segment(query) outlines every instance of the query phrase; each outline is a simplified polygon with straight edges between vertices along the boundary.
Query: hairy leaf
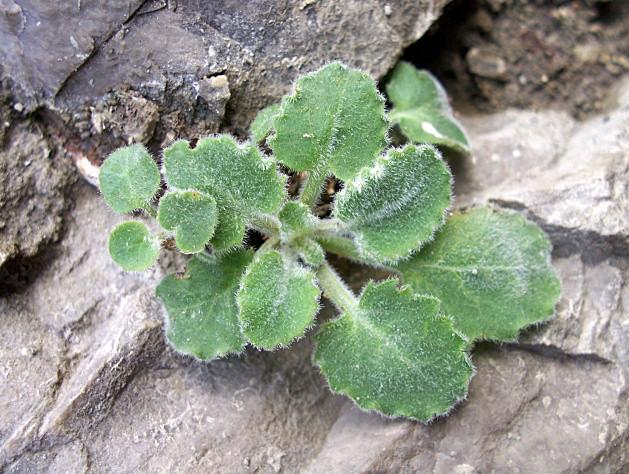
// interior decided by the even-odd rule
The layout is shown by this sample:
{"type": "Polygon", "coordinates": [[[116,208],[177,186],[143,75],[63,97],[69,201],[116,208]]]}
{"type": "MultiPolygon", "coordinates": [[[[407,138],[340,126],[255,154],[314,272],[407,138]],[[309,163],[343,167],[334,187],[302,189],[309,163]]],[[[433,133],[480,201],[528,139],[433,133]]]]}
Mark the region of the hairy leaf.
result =
{"type": "Polygon", "coordinates": [[[389,115],[390,119],[399,125],[403,133],[413,142],[443,145],[464,153],[470,152],[468,140],[462,128],[453,116],[444,90],[435,77],[425,70],[419,70],[407,62],[400,62],[393,72],[390,82],[386,86],[387,93],[394,106],[389,115]]]}
{"type": "Polygon", "coordinates": [[[198,190],[211,196],[218,202],[219,218],[215,236],[211,242],[216,250],[224,250],[242,244],[247,221],[253,216],[259,213],[272,213],[278,210],[284,196],[284,179],[279,176],[273,161],[263,157],[254,145],[239,145],[229,136],[202,138],[192,150],[188,142],[181,140],[176,142],[164,151],[164,171],[169,188],[176,190],[198,190]]]}
{"type": "Polygon", "coordinates": [[[317,346],[315,359],[333,391],[349,396],[363,409],[376,410],[388,416],[403,416],[424,421],[448,412],[455,403],[465,397],[473,371],[465,352],[466,342],[454,332],[451,321],[439,313],[439,301],[434,297],[413,295],[409,288],[398,290],[394,279],[377,284],[370,282],[365,289],[355,310],[345,312],[337,319],[324,324],[316,337],[317,346]]]}
{"type": "Polygon", "coordinates": [[[516,213],[482,208],[478,208],[454,214],[438,234],[435,240],[410,259],[397,265],[405,280],[416,292],[432,294],[441,299],[444,311],[454,319],[456,328],[472,341],[481,339],[496,340],[514,340],[523,327],[545,320],[552,315],[560,294],[560,283],[550,264],[551,244],[540,228],[516,213]]]}
{"type": "Polygon", "coordinates": [[[314,267],[320,266],[325,260],[325,253],[321,245],[316,241],[307,237],[303,237],[294,240],[292,244],[293,248],[304,262],[308,265],[314,267]]]}
{"type": "Polygon", "coordinates": [[[430,239],[436,229],[442,225],[445,212],[451,201],[451,174],[435,148],[425,145],[409,145],[400,150],[390,150],[385,156],[380,156],[372,168],[364,170],[338,194],[335,214],[341,221],[345,222],[356,235],[358,245],[368,257],[381,261],[395,261],[408,255],[430,239]]]}
{"type": "Polygon", "coordinates": [[[281,224],[281,231],[286,240],[291,237],[297,237],[308,233],[313,227],[317,220],[310,212],[307,206],[298,201],[289,201],[285,203],[278,216],[281,224]]]}
{"type": "Polygon", "coordinates": [[[377,155],[386,144],[386,135],[388,124],[384,111],[384,99],[378,94],[375,82],[368,75],[338,63],[333,63],[298,80],[294,94],[283,101],[280,114],[275,117],[275,134],[270,140],[270,144],[279,161],[295,171],[311,171],[321,177],[332,174],[343,180],[349,180],[363,167],[373,163],[377,155]]]}
{"type": "Polygon", "coordinates": [[[314,281],[314,274],[293,262],[277,251],[273,250],[257,255],[243,278],[238,300],[240,311],[240,318],[245,336],[256,346],[268,350],[281,346],[287,346],[296,338],[302,336],[307,328],[313,323],[318,307],[319,290],[314,281]]]}
{"type": "Polygon", "coordinates": [[[244,270],[251,261],[253,254],[251,250],[239,250],[219,257],[201,260],[197,257],[189,261],[186,274],[182,277],[172,275],[165,277],[157,288],[157,294],[166,307],[168,315],[166,335],[168,339],[177,351],[205,360],[209,360],[229,354],[241,352],[246,342],[239,323],[236,293],[244,270]]]}
{"type": "Polygon", "coordinates": [[[135,221],[128,221],[120,224],[111,232],[108,244],[109,252],[113,260],[126,271],[143,271],[150,267],[156,260],[160,249],[159,241],[154,237],[143,223],[135,221]]]}
{"type": "Polygon", "coordinates": [[[198,191],[188,191],[182,192],[174,191],[166,194],[160,201],[158,213],[158,221],[164,229],[175,231],[175,239],[177,247],[184,253],[196,253],[202,251],[213,235],[217,222],[217,208],[215,199],[198,191]]]}
{"type": "Polygon", "coordinates": [[[261,142],[273,130],[275,117],[280,112],[280,104],[273,104],[259,111],[256,117],[250,127],[250,132],[254,142],[261,142]]]}
{"type": "Polygon", "coordinates": [[[118,149],[108,156],[101,167],[99,175],[99,187],[107,204],[114,210],[121,213],[131,212],[136,209],[146,208],[160,187],[160,175],[158,167],[144,147],[140,144],[137,144],[118,149]]]}

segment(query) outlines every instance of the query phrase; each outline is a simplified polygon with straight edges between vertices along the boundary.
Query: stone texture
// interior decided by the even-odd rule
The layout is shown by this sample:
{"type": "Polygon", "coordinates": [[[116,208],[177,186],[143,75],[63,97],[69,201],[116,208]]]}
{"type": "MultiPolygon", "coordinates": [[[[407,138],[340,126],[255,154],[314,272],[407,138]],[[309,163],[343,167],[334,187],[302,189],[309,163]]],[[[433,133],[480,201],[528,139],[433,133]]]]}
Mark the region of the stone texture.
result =
{"type": "Polygon", "coordinates": [[[169,132],[191,137],[216,132],[228,105],[230,127],[243,132],[259,109],[288,92],[295,78],[332,60],[341,60],[381,77],[394,65],[403,48],[419,38],[436,19],[447,0],[398,0],[385,3],[378,0],[354,0],[339,2],[272,0],[208,2],[193,0],[114,0],[101,5],[88,2],[65,2],[59,5],[43,0],[28,2],[5,0],[0,4],[0,51],[2,75],[11,79],[14,99],[28,112],[42,105],[58,113],[67,128],[65,135],[72,131],[107,151],[134,136],[135,124],[118,142],[86,119],[94,109],[121,109],[113,114],[125,115],[137,97],[153,102],[160,111],[154,134],[144,138],[159,141],[173,139],[169,132]],[[222,76],[227,80],[221,85],[211,79],[222,76]]]}
{"type": "Polygon", "coordinates": [[[66,195],[66,188],[72,180],[71,166],[67,163],[55,158],[50,146],[39,127],[33,124],[22,123],[8,130],[3,149],[0,149],[0,268],[6,261],[18,257],[32,257],[45,245],[57,238],[61,227],[62,212],[67,208],[66,195]]]}

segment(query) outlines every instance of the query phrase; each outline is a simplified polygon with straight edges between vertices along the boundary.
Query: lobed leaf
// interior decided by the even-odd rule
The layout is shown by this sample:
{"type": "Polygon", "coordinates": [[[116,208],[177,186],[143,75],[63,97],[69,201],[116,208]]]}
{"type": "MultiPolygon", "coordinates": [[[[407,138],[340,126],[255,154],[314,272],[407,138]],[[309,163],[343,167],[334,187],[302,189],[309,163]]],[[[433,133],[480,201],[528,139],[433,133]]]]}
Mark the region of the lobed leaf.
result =
{"type": "Polygon", "coordinates": [[[367,285],[355,310],[344,312],[338,319],[325,323],[316,337],[315,359],[333,391],[351,397],[362,409],[375,410],[389,416],[403,416],[424,421],[448,412],[455,403],[466,396],[468,384],[473,372],[465,350],[466,343],[453,329],[451,321],[439,313],[439,301],[434,297],[413,295],[409,288],[398,290],[394,279],[377,284],[372,282],[367,285]]]}
{"type": "Polygon", "coordinates": [[[198,191],[187,191],[183,192],[176,191],[165,194],[160,200],[157,218],[163,229],[175,231],[175,241],[178,248],[184,253],[197,253],[203,250],[213,235],[217,222],[217,207],[215,199],[198,191]]]}
{"type": "Polygon", "coordinates": [[[274,120],[280,110],[280,104],[272,104],[260,110],[250,126],[250,134],[254,142],[258,143],[265,139],[270,134],[274,127],[274,120]]]}
{"type": "Polygon", "coordinates": [[[432,242],[412,258],[397,265],[406,283],[411,285],[416,292],[432,294],[442,300],[442,306],[445,312],[453,318],[456,328],[471,340],[514,340],[523,327],[545,320],[553,314],[555,305],[560,295],[560,283],[550,264],[551,244],[543,232],[538,226],[516,213],[485,208],[476,208],[468,211],[455,213],[432,242]]]}
{"type": "Polygon", "coordinates": [[[158,256],[160,247],[159,241],[154,237],[143,223],[135,221],[128,221],[120,224],[114,228],[110,235],[108,245],[109,252],[113,260],[126,271],[143,271],[149,268],[156,260],[158,256]]]}
{"type": "Polygon", "coordinates": [[[438,80],[427,71],[417,69],[407,62],[400,62],[393,72],[390,80],[386,87],[387,93],[394,106],[389,115],[391,121],[399,125],[400,129],[411,141],[419,143],[428,143],[445,146],[464,153],[470,153],[468,140],[461,126],[453,117],[446,94],[438,80]]]}
{"type": "Polygon", "coordinates": [[[195,258],[189,261],[186,274],[182,277],[171,275],[164,278],[157,288],[157,296],[163,301],[168,313],[166,334],[168,339],[177,351],[205,360],[209,360],[229,354],[241,352],[246,342],[239,323],[236,294],[243,272],[252,259],[253,252],[249,250],[240,250],[221,256],[202,260],[195,258]]]}
{"type": "Polygon", "coordinates": [[[387,143],[386,136],[388,124],[384,111],[384,99],[379,95],[374,80],[366,74],[337,63],[333,63],[298,80],[294,94],[283,101],[280,112],[275,119],[275,135],[270,138],[270,145],[278,160],[293,170],[315,172],[320,178],[332,174],[343,180],[350,180],[362,167],[371,165],[379,153],[387,143]]]}
{"type": "Polygon", "coordinates": [[[100,169],[99,176],[99,187],[107,204],[114,210],[121,213],[131,212],[136,209],[146,208],[160,187],[160,175],[158,167],[144,147],[140,143],[115,150],[107,157],[100,169]]]}
{"type": "Polygon", "coordinates": [[[250,144],[238,145],[232,137],[226,136],[202,138],[192,150],[187,141],[180,140],[164,150],[164,172],[169,188],[176,190],[196,190],[211,196],[216,200],[219,209],[217,229],[211,243],[218,252],[241,244],[244,237],[246,223],[253,216],[259,213],[272,213],[278,210],[284,196],[284,179],[280,177],[272,160],[264,158],[256,147],[250,144]]]}
{"type": "Polygon", "coordinates": [[[293,262],[276,250],[272,250],[257,255],[244,276],[238,296],[239,314],[245,336],[256,346],[268,350],[281,346],[287,346],[296,338],[300,337],[313,322],[318,309],[319,290],[315,283],[314,274],[293,262]]]}
{"type": "Polygon", "coordinates": [[[389,150],[386,155],[380,156],[372,168],[364,170],[337,195],[335,214],[356,236],[357,243],[367,257],[380,261],[389,262],[406,257],[431,238],[436,229],[442,225],[445,212],[451,201],[451,174],[435,148],[424,145],[408,145],[401,150],[389,150]]]}

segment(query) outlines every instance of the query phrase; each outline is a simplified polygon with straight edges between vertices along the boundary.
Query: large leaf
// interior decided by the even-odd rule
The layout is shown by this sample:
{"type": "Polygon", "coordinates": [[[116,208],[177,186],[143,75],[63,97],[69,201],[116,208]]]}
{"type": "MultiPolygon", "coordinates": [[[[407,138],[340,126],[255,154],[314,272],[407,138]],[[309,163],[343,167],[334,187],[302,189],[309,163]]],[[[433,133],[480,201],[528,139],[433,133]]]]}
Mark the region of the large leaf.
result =
{"type": "Polygon", "coordinates": [[[551,244],[539,227],[516,213],[482,208],[454,214],[438,234],[435,240],[407,261],[402,262],[397,266],[406,283],[411,285],[415,291],[432,294],[441,299],[443,310],[454,319],[456,327],[472,341],[480,339],[497,340],[514,340],[521,328],[546,319],[552,315],[560,294],[560,283],[550,264],[551,244]]]}
{"type": "Polygon", "coordinates": [[[403,416],[424,421],[448,412],[455,403],[465,397],[473,371],[465,352],[466,342],[454,332],[451,321],[439,313],[439,301],[434,297],[413,295],[409,288],[398,290],[394,279],[377,284],[370,282],[364,290],[356,309],[344,312],[338,319],[324,324],[316,337],[317,346],[315,359],[333,391],[349,396],[362,408],[377,411],[389,416],[403,416]]]}
{"type": "Polygon", "coordinates": [[[238,295],[239,315],[245,336],[256,346],[268,350],[281,346],[287,346],[296,338],[300,337],[313,322],[318,309],[319,290],[315,283],[314,274],[287,258],[278,251],[272,250],[257,255],[243,278],[241,288],[238,295]]]}
{"type": "Polygon", "coordinates": [[[107,204],[114,210],[121,213],[131,212],[136,209],[146,208],[160,187],[160,175],[158,167],[144,147],[138,143],[130,146],[118,149],[108,156],[100,169],[99,176],[99,187],[107,204]]]}
{"type": "Polygon", "coordinates": [[[269,142],[278,160],[293,170],[314,172],[319,178],[331,174],[343,180],[349,180],[363,167],[372,164],[378,154],[386,144],[386,134],[388,123],[384,113],[384,99],[378,94],[375,82],[368,75],[338,63],[333,63],[298,80],[294,94],[284,100],[280,113],[275,117],[275,134],[269,142]]]}
{"type": "Polygon", "coordinates": [[[403,133],[413,142],[443,145],[465,153],[469,153],[469,145],[468,140],[461,126],[453,117],[445,91],[435,77],[425,70],[419,70],[407,62],[400,62],[392,74],[391,79],[386,87],[387,93],[394,106],[389,115],[390,119],[399,125],[403,133]]]}
{"type": "Polygon", "coordinates": [[[128,221],[120,224],[112,231],[109,238],[108,247],[112,259],[126,271],[143,271],[150,267],[156,260],[160,249],[159,241],[154,237],[143,223],[135,221],[128,221]]]}
{"type": "Polygon", "coordinates": [[[266,138],[266,136],[274,129],[274,120],[280,109],[280,104],[272,104],[259,111],[253,122],[250,124],[250,132],[254,142],[259,142],[266,138]]]}
{"type": "Polygon", "coordinates": [[[157,288],[157,294],[162,300],[167,310],[168,316],[166,333],[168,339],[177,351],[205,360],[209,360],[229,354],[241,352],[246,342],[239,323],[236,293],[243,273],[253,256],[253,251],[239,250],[214,259],[201,260],[197,258],[190,260],[186,273],[183,277],[172,275],[165,277],[157,288]]]}
{"type": "Polygon", "coordinates": [[[229,136],[202,138],[193,150],[187,141],[180,140],[164,150],[164,172],[169,188],[173,190],[198,190],[211,196],[217,201],[219,212],[219,220],[215,235],[211,242],[216,250],[224,250],[241,244],[244,236],[245,226],[249,219],[259,213],[272,213],[278,210],[284,196],[284,179],[278,175],[274,161],[264,158],[254,145],[239,145],[229,136]]]}
{"type": "Polygon", "coordinates": [[[338,194],[335,215],[349,226],[350,230],[356,234],[358,245],[368,257],[381,261],[395,261],[408,255],[430,239],[436,229],[442,225],[445,212],[451,201],[451,177],[450,172],[438,153],[433,147],[424,145],[409,145],[400,150],[390,150],[386,155],[380,156],[372,169],[365,169],[338,194]]]}
{"type": "Polygon", "coordinates": [[[217,208],[215,199],[198,191],[190,191],[180,192],[176,191],[167,193],[160,201],[158,212],[158,221],[164,229],[175,231],[175,239],[177,247],[184,253],[197,253],[202,251],[213,235],[217,222],[217,208]]]}

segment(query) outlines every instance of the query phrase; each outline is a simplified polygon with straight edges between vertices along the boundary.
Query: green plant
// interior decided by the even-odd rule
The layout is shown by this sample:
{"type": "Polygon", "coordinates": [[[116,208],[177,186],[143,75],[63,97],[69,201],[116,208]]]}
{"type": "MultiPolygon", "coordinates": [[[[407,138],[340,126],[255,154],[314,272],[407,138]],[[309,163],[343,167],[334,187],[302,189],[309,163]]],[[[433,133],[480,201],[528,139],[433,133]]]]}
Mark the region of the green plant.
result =
{"type": "MultiPolygon", "coordinates": [[[[384,101],[371,77],[335,62],[298,80],[293,94],[259,114],[251,128],[252,140],[243,144],[226,135],[203,138],[193,147],[181,139],[164,150],[161,171],[167,188],[157,203],[161,172],[144,147],[135,145],[115,151],[101,166],[100,187],[107,203],[119,213],[141,209],[157,219],[164,232],[154,237],[141,221],[125,222],[113,230],[109,243],[111,256],[126,270],[143,270],[156,261],[160,242],[173,239],[179,251],[192,255],[184,275],[168,275],[156,289],[168,312],[166,336],[177,351],[205,360],[241,352],[247,344],[267,350],[288,346],[314,324],[321,291],[339,309],[340,317],[322,324],[315,336],[315,360],[333,391],[349,396],[362,408],[425,421],[444,413],[465,396],[473,370],[468,353],[476,340],[513,340],[522,327],[548,319],[560,294],[559,282],[549,264],[550,244],[541,229],[517,214],[485,207],[450,213],[452,175],[435,147],[425,144],[409,144],[400,148],[388,148],[389,120],[384,101]],[[389,270],[393,276],[381,282],[369,282],[357,297],[328,263],[327,252],[389,270]],[[332,215],[323,215],[319,204],[324,184],[332,175],[344,184],[335,197],[332,215]],[[306,179],[298,196],[289,196],[280,164],[306,179]],[[251,230],[261,233],[265,240],[257,250],[243,243],[251,230]],[[269,147],[273,155],[263,153],[257,144],[269,147]]],[[[433,77],[402,63],[394,73],[387,89],[395,106],[390,114],[410,138],[467,150],[467,139],[448,113],[445,97],[433,77]],[[431,135],[414,134],[414,129],[438,132],[431,135]]]]}

